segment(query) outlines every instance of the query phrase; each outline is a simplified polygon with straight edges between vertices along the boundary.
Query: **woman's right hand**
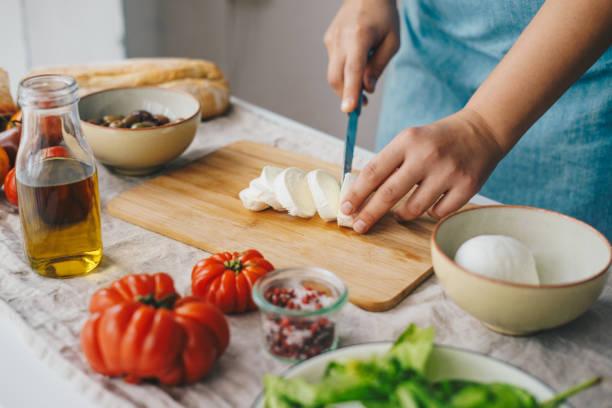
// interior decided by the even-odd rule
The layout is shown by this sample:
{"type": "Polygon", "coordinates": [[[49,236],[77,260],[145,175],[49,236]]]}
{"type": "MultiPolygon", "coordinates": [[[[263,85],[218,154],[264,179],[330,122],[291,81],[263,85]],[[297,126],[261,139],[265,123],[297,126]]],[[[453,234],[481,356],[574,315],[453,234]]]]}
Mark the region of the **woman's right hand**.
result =
{"type": "Polygon", "coordinates": [[[399,48],[399,24],[398,13],[395,0],[346,0],[343,4],[324,35],[324,42],[328,52],[329,60],[327,77],[330,85],[341,99],[341,110],[348,113],[354,109],[357,103],[362,85],[367,92],[374,92],[376,81],[391,58],[399,48]],[[368,54],[371,50],[372,54],[368,61],[368,54]]]}

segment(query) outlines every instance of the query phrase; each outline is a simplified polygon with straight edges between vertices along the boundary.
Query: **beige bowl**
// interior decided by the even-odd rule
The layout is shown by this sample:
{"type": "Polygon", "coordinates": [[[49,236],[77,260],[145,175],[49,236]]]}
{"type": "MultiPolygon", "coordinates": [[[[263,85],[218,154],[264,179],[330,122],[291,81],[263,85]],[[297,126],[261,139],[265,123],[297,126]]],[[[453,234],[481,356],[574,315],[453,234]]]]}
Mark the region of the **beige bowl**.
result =
{"type": "Polygon", "coordinates": [[[162,167],[165,163],[181,154],[191,143],[195,135],[201,116],[200,102],[192,96],[182,91],[152,87],[138,87],[136,88],[120,88],[101,91],[84,96],[79,103],[79,109],[83,133],[98,161],[112,167],[118,172],[131,175],[142,175],[151,173],[162,167]],[[135,129],[111,128],[92,124],[85,121],[90,118],[99,118],[106,115],[126,115],[135,110],[146,110],[153,114],[162,114],[172,119],[183,118],[178,122],[156,127],[135,129]]]}
{"type": "Polygon", "coordinates": [[[481,321],[492,330],[506,334],[522,335],[559,326],[576,318],[586,311],[602,292],[611,268],[612,258],[612,248],[604,236],[589,225],[568,216],[542,209],[517,206],[501,205],[479,207],[460,211],[443,218],[434,229],[431,240],[432,259],[435,272],[448,297],[465,311],[481,321]],[[509,236],[519,240],[532,250],[540,279],[541,285],[516,284],[494,279],[468,271],[453,261],[456,252],[462,243],[480,234],[497,234],[509,236]]]}

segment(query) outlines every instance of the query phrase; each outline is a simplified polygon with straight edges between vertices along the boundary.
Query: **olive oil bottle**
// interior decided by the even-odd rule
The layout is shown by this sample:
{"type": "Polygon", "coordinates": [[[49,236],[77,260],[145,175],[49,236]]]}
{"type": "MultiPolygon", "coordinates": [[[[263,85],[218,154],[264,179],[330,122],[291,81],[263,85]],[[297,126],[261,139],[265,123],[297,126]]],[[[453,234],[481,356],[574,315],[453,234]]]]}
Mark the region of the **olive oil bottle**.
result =
{"type": "Polygon", "coordinates": [[[19,101],[23,111],[23,125],[21,142],[16,163],[17,189],[25,252],[33,270],[44,276],[56,278],[65,278],[82,275],[91,271],[99,264],[102,257],[102,244],[98,185],[95,161],[86,141],[82,138],[77,108],[78,96],[76,83],[73,78],[56,75],[43,75],[24,79],[19,87],[19,101]]]}

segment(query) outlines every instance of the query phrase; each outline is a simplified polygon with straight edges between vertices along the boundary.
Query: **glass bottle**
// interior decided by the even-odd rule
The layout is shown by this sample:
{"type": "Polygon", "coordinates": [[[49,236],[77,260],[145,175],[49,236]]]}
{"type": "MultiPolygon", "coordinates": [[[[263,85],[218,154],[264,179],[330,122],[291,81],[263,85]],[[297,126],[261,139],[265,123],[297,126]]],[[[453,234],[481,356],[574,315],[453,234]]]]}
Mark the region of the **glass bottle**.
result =
{"type": "Polygon", "coordinates": [[[16,174],[18,197],[25,252],[33,269],[45,277],[64,278],[82,275],[92,271],[100,262],[102,254],[99,196],[95,160],[87,143],[82,136],[78,112],[78,86],[72,77],[57,75],[41,75],[24,79],[19,85],[18,100],[23,112],[21,141],[16,161],[16,174]]]}

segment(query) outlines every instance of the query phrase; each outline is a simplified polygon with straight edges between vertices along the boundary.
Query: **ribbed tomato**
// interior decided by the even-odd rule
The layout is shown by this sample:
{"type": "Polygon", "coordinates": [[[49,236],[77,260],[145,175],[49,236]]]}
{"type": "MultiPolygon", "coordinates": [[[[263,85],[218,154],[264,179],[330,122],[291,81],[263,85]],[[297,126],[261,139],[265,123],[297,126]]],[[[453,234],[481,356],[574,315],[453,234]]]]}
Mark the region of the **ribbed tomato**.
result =
{"type": "Polygon", "coordinates": [[[212,303],[219,307],[225,313],[241,312],[256,309],[251,295],[252,287],[257,279],[275,268],[258,251],[251,249],[241,253],[235,252],[228,252],[218,253],[208,258],[203,259],[196,264],[192,271],[192,293],[196,296],[212,303]]]}
{"type": "Polygon", "coordinates": [[[137,382],[143,379],[156,379],[167,385],[173,385],[198,381],[210,371],[215,361],[225,350],[229,343],[229,328],[225,317],[217,307],[194,297],[180,298],[174,288],[171,277],[164,273],[129,275],[112,283],[110,287],[98,290],[93,296],[90,305],[91,316],[81,332],[81,341],[84,354],[93,369],[102,374],[112,376],[125,376],[126,381],[137,382]]]}
{"type": "Polygon", "coordinates": [[[7,200],[13,205],[18,206],[18,195],[17,190],[15,168],[13,167],[6,175],[4,179],[4,189],[7,200]]]}

